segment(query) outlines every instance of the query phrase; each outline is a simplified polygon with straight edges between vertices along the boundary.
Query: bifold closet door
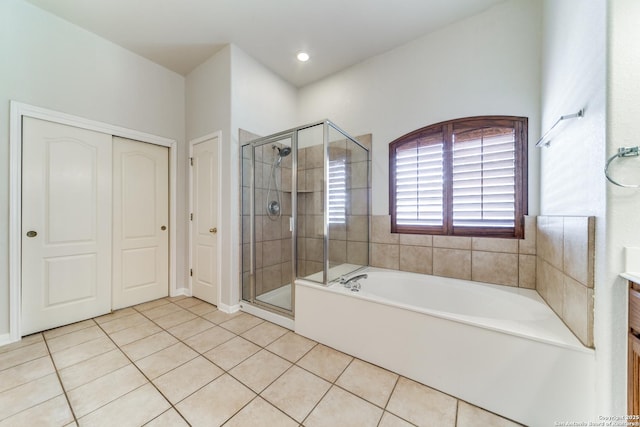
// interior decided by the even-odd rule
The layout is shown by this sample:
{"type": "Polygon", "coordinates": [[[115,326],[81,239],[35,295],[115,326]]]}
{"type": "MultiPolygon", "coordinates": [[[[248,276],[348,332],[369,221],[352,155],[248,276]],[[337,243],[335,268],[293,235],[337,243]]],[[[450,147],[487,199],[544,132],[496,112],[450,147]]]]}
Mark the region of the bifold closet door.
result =
{"type": "Polygon", "coordinates": [[[113,137],[113,310],[168,296],[169,258],[169,148],[117,137],[113,137]]]}
{"type": "Polygon", "coordinates": [[[21,334],[25,335],[107,313],[111,308],[111,190],[112,136],[96,132],[36,119],[23,117],[22,210],[22,319],[21,334]]]}

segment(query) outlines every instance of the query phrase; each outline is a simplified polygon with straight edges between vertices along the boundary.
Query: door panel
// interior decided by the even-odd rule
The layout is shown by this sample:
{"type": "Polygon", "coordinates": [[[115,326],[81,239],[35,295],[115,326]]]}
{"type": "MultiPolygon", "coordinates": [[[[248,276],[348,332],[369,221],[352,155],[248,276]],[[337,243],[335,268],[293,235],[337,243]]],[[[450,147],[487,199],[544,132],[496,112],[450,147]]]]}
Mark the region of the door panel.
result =
{"type": "Polygon", "coordinates": [[[192,148],[191,189],[193,215],[191,233],[192,295],[213,304],[218,304],[218,286],[217,279],[218,275],[217,254],[218,249],[217,228],[218,174],[218,138],[214,137],[205,141],[194,144],[192,148]]]}
{"type": "Polygon", "coordinates": [[[169,259],[168,202],[169,189],[168,162],[168,148],[117,137],[113,137],[113,194],[114,224],[113,247],[113,308],[117,309],[168,296],[169,259]]]}
{"type": "Polygon", "coordinates": [[[23,119],[22,230],[22,331],[23,335],[75,322],[109,312],[111,307],[111,135],[26,117],[23,119]]]}

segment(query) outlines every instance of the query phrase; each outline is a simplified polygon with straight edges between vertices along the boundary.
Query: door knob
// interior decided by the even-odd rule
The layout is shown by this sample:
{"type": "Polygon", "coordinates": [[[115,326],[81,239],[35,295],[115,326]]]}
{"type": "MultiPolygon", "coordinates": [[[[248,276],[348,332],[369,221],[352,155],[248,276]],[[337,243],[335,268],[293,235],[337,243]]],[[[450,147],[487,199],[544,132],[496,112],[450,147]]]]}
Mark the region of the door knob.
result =
{"type": "Polygon", "coordinates": [[[32,230],[33,231],[28,231],[26,234],[26,236],[32,238],[37,236],[37,232],[32,230]]]}
{"type": "Polygon", "coordinates": [[[168,228],[164,225],[162,226],[161,227],[162,232],[163,231],[167,229],[168,228]]]}
{"type": "Polygon", "coordinates": [[[210,227],[209,232],[216,234],[214,233],[217,233],[217,228],[211,228],[210,227]]]}

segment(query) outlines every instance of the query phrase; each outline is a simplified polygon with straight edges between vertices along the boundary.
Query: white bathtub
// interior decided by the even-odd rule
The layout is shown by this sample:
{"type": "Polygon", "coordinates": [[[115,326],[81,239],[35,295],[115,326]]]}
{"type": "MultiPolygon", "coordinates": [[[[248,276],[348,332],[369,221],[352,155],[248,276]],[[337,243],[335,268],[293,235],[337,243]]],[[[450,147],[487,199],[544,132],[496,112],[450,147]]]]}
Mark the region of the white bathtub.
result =
{"type": "Polygon", "coordinates": [[[361,292],[353,292],[338,284],[326,287],[303,280],[296,281],[295,304],[296,309],[295,332],[393,371],[481,407],[530,426],[546,426],[563,421],[595,421],[594,351],[583,346],[544,302],[535,291],[488,284],[373,268],[367,268],[368,278],[361,281],[361,292]]]}

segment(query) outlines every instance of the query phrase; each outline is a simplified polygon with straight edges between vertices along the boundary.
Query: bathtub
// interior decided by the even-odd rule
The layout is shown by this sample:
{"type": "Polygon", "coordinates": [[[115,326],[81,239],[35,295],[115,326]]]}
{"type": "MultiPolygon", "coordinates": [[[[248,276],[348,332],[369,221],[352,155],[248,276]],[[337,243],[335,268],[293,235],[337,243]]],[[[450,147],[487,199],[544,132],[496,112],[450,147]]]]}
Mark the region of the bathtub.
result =
{"type": "Polygon", "coordinates": [[[295,302],[295,331],[304,336],[390,370],[498,414],[530,426],[546,426],[565,421],[595,421],[595,352],[583,346],[546,304],[536,291],[433,276],[367,267],[368,278],[360,281],[361,290],[355,293],[336,282],[326,287],[303,279],[296,281],[295,302]]]}

